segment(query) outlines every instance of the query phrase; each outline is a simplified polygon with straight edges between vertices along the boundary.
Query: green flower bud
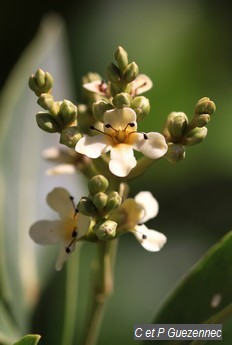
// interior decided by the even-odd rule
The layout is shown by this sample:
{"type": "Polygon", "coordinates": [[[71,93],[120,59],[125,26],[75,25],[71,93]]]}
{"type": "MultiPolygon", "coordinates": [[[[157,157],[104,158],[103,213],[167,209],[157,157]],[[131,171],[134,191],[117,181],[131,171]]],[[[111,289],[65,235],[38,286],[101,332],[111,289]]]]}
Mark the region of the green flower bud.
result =
{"type": "Polygon", "coordinates": [[[104,210],[106,211],[104,212],[109,212],[113,211],[113,210],[118,208],[121,204],[122,200],[121,196],[115,191],[111,191],[108,195],[108,199],[104,210]]]}
{"type": "Polygon", "coordinates": [[[131,96],[128,94],[123,92],[118,94],[113,98],[112,102],[113,104],[116,108],[130,107],[131,100],[131,96]]]}
{"type": "Polygon", "coordinates": [[[92,104],[92,108],[93,114],[95,118],[99,121],[104,122],[103,116],[106,111],[112,109],[112,105],[107,102],[107,101],[101,99],[92,104]]]}
{"type": "Polygon", "coordinates": [[[176,163],[181,160],[185,158],[185,150],[184,146],[177,144],[169,143],[168,146],[168,150],[164,157],[170,162],[172,163],[176,163]]]}
{"type": "Polygon", "coordinates": [[[48,93],[51,89],[53,85],[53,78],[49,72],[45,72],[41,69],[40,69],[36,71],[35,75],[32,74],[29,79],[29,86],[35,93],[38,97],[43,93],[48,93]]]}
{"type": "Polygon", "coordinates": [[[82,136],[79,131],[77,126],[72,126],[74,127],[68,127],[62,130],[61,133],[60,139],[60,143],[65,145],[71,148],[73,148],[75,147],[77,142],[81,139],[82,136]]]}
{"type": "Polygon", "coordinates": [[[100,192],[105,192],[109,185],[109,183],[107,179],[102,175],[96,175],[89,180],[88,184],[88,188],[91,195],[94,195],[100,192]]]}
{"type": "Polygon", "coordinates": [[[47,132],[52,133],[59,132],[60,130],[59,125],[53,115],[46,113],[41,112],[36,115],[36,120],[39,127],[43,130],[47,132]]]}
{"type": "Polygon", "coordinates": [[[120,81],[120,72],[118,68],[115,64],[112,63],[107,67],[106,72],[106,76],[109,81],[116,83],[120,81]]]}
{"type": "Polygon", "coordinates": [[[82,77],[82,84],[84,84],[94,81],[98,80],[102,80],[102,78],[98,73],[88,72],[87,74],[82,77]]]}
{"type": "Polygon", "coordinates": [[[87,216],[93,216],[97,214],[97,210],[93,203],[89,197],[82,197],[77,206],[79,212],[87,216]]]}
{"type": "Polygon", "coordinates": [[[97,236],[99,240],[110,240],[114,238],[115,238],[116,234],[117,223],[113,221],[105,219],[103,219],[94,225],[93,229],[97,236]]]}
{"type": "Polygon", "coordinates": [[[58,115],[62,122],[64,126],[70,125],[71,124],[76,120],[77,114],[77,108],[71,101],[65,100],[61,103],[58,115]]]}
{"type": "Polygon", "coordinates": [[[127,67],[125,71],[124,77],[123,78],[126,83],[129,83],[133,81],[137,77],[139,72],[138,66],[135,62],[131,62],[133,63],[130,63],[127,67]]]}
{"type": "Polygon", "coordinates": [[[204,127],[210,120],[210,115],[208,114],[201,114],[196,116],[195,116],[192,121],[196,128],[197,127],[204,127]]]}
{"type": "Polygon", "coordinates": [[[131,108],[136,112],[137,116],[137,121],[141,121],[145,116],[149,114],[150,110],[150,104],[149,99],[143,96],[138,96],[134,98],[131,103],[131,108]]]}
{"type": "Polygon", "coordinates": [[[195,128],[188,134],[186,138],[184,138],[183,143],[184,144],[189,146],[194,145],[203,141],[207,134],[207,129],[206,127],[198,128],[199,127],[195,128]]]}
{"type": "Polygon", "coordinates": [[[188,123],[188,119],[185,113],[181,112],[172,112],[168,117],[166,123],[166,127],[171,136],[173,140],[178,139],[182,137],[184,132],[186,128],[188,123]]]}
{"type": "Polygon", "coordinates": [[[215,112],[216,108],[216,107],[215,103],[208,98],[209,97],[205,97],[201,99],[197,102],[195,109],[195,113],[198,114],[207,114],[211,115],[215,112]]]}
{"type": "Polygon", "coordinates": [[[54,97],[49,93],[42,93],[38,99],[37,102],[41,107],[47,110],[50,110],[51,106],[52,107],[54,103],[54,97]]]}
{"type": "Polygon", "coordinates": [[[116,61],[117,61],[119,69],[120,69],[123,73],[126,68],[128,64],[128,55],[126,51],[120,46],[119,46],[116,51],[114,55],[116,61]]]}
{"type": "Polygon", "coordinates": [[[113,97],[118,94],[122,92],[127,92],[127,84],[119,83],[121,84],[110,83],[110,92],[113,97]]]}
{"type": "Polygon", "coordinates": [[[99,210],[103,209],[105,206],[108,198],[107,194],[103,193],[104,192],[100,192],[91,197],[93,203],[96,207],[99,210]]]}

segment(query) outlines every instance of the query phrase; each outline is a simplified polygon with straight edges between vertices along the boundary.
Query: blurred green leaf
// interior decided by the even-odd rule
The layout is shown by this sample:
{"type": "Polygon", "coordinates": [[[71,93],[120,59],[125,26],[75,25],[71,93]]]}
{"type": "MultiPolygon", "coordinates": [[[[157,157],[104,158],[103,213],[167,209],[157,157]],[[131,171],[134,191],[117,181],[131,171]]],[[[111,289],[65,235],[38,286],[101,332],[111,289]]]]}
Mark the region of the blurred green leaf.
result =
{"type": "MultiPolygon", "coordinates": [[[[184,323],[209,323],[222,322],[232,315],[232,232],[230,232],[222,238],[222,240],[209,250],[207,254],[195,265],[191,271],[181,282],[167,300],[164,305],[154,318],[153,323],[179,324],[184,323]]],[[[169,343],[163,341],[162,344],[169,343]]]]}
{"type": "Polygon", "coordinates": [[[0,302],[0,344],[10,344],[16,339],[20,337],[19,333],[16,328],[12,319],[8,312],[8,311],[1,301],[0,302]]]}
{"type": "MultiPolygon", "coordinates": [[[[71,98],[71,88],[72,84],[68,67],[68,58],[64,24],[59,16],[52,15],[44,18],[36,37],[26,50],[10,75],[1,95],[0,104],[1,123],[0,130],[0,235],[0,298],[7,307],[5,313],[9,312],[12,317],[12,322],[22,335],[27,333],[30,321],[31,314],[39,299],[41,291],[47,285],[49,278],[54,272],[55,255],[58,255],[58,248],[44,247],[36,245],[29,237],[28,231],[31,224],[41,218],[51,218],[56,216],[46,204],[46,195],[56,186],[62,186],[68,189],[77,198],[83,193],[82,178],[70,177],[67,184],[65,176],[56,176],[52,178],[44,175],[46,170],[51,164],[42,160],[41,153],[45,148],[58,144],[59,138],[55,135],[43,132],[36,125],[35,115],[40,109],[36,102],[36,98],[28,87],[28,81],[30,74],[35,72],[40,67],[54,75],[55,83],[53,93],[57,99],[71,98]]],[[[5,333],[11,335],[10,328],[5,327],[5,333]]]]}
{"type": "Polygon", "coordinates": [[[41,337],[39,336],[41,335],[32,334],[30,334],[25,336],[15,343],[12,345],[37,345],[41,337]]]}

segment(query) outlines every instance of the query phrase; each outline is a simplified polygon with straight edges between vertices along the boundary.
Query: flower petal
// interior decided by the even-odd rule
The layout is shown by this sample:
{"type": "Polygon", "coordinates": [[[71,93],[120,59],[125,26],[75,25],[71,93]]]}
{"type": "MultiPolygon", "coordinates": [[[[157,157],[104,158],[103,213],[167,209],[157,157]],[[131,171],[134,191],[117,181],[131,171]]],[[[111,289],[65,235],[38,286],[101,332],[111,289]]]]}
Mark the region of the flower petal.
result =
{"type": "Polygon", "coordinates": [[[101,81],[103,80],[95,80],[88,83],[83,84],[83,88],[89,91],[100,95],[105,96],[107,91],[107,84],[103,82],[101,81]]]}
{"type": "Polygon", "coordinates": [[[56,166],[47,170],[46,171],[46,175],[50,176],[53,175],[69,174],[70,175],[74,174],[76,171],[76,170],[73,164],[60,164],[56,166]]]}
{"type": "Polygon", "coordinates": [[[119,144],[116,146],[111,148],[111,152],[110,157],[111,159],[109,163],[109,168],[111,172],[115,175],[120,177],[124,177],[128,175],[130,173],[131,169],[135,167],[136,165],[136,160],[134,156],[133,150],[131,146],[126,144],[119,144]]]}
{"type": "Polygon", "coordinates": [[[144,208],[141,204],[136,202],[133,198],[129,198],[124,201],[123,202],[118,210],[119,212],[122,211],[124,215],[125,213],[125,218],[124,222],[130,226],[132,230],[138,223],[139,223],[143,217],[144,212],[144,208]]]}
{"type": "Polygon", "coordinates": [[[151,80],[147,75],[143,74],[139,74],[136,78],[131,84],[131,93],[133,96],[141,94],[151,89],[153,85],[153,84],[151,80]]]}
{"type": "Polygon", "coordinates": [[[136,203],[137,203],[143,207],[144,212],[142,217],[139,222],[144,223],[150,219],[154,218],[158,214],[159,208],[158,202],[157,201],[149,191],[142,191],[144,192],[139,192],[135,197],[135,199],[136,203]]]}
{"type": "Polygon", "coordinates": [[[70,251],[68,253],[66,250],[67,248],[63,246],[61,246],[56,262],[55,267],[56,270],[58,271],[62,270],[64,264],[66,260],[67,261],[71,254],[75,249],[76,243],[76,241],[73,241],[71,245],[69,246],[68,247],[70,251]]]}
{"type": "MultiPolygon", "coordinates": [[[[115,130],[123,129],[127,127],[129,123],[133,123],[134,125],[131,130],[132,131],[136,131],[137,127],[136,118],[136,114],[134,110],[130,108],[126,107],[118,109],[118,108],[106,111],[104,114],[104,124],[110,124],[114,129],[115,130]]],[[[113,134],[112,130],[110,127],[109,129],[105,128],[104,131],[108,134],[113,134]]],[[[128,131],[130,131],[130,127],[129,126],[128,131]]]]}
{"type": "Polygon", "coordinates": [[[66,189],[62,188],[58,187],[60,188],[54,188],[47,196],[47,202],[50,207],[54,210],[59,213],[59,214],[62,219],[67,218],[72,218],[75,212],[73,204],[71,197],[69,193],[66,189]]]}
{"type": "Polygon", "coordinates": [[[84,135],[77,143],[75,149],[76,151],[89,157],[90,158],[97,158],[103,153],[107,152],[110,148],[110,141],[108,136],[104,134],[99,134],[101,135],[92,136],[84,135]]]}
{"type": "Polygon", "coordinates": [[[136,226],[134,231],[133,232],[133,233],[141,245],[147,250],[151,252],[155,252],[160,250],[166,242],[167,239],[165,235],[157,231],[149,229],[144,225],[139,225],[141,226],[136,226]]]}
{"type": "Polygon", "coordinates": [[[83,236],[88,232],[91,220],[90,217],[84,216],[86,215],[78,214],[77,223],[77,239],[81,238],[83,236]]]}
{"type": "Polygon", "coordinates": [[[54,221],[42,220],[33,224],[30,228],[29,233],[32,239],[37,243],[42,245],[49,244],[55,244],[61,241],[62,239],[59,235],[57,229],[58,229],[60,225],[60,221],[54,221]]]}
{"type": "Polygon", "coordinates": [[[163,156],[167,151],[168,147],[164,137],[160,133],[156,132],[150,132],[146,134],[138,133],[132,134],[131,137],[133,137],[133,147],[137,150],[141,152],[146,156],[149,158],[153,159],[157,159],[163,156]]]}

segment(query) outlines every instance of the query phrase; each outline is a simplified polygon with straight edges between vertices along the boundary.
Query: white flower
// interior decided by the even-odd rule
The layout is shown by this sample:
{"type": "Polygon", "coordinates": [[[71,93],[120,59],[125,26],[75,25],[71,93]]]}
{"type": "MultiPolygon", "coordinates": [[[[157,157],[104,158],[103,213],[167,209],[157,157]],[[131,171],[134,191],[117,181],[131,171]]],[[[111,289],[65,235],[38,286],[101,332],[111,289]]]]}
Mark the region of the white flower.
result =
{"type": "Polygon", "coordinates": [[[153,197],[151,193],[147,191],[143,191],[136,195],[135,199],[126,199],[120,207],[122,212],[125,216],[125,221],[126,225],[134,235],[141,245],[147,250],[153,252],[159,251],[163,246],[166,242],[167,239],[165,235],[155,230],[148,229],[143,223],[154,217],[158,214],[158,209],[159,209],[157,200],[153,197]]]}
{"type": "Polygon", "coordinates": [[[38,221],[31,226],[30,231],[30,236],[36,243],[44,245],[47,244],[55,244],[60,242],[62,243],[56,263],[56,270],[61,270],[65,261],[67,260],[71,253],[75,248],[76,242],[87,233],[90,223],[90,218],[78,213],[74,206],[73,199],[65,188],[56,188],[47,195],[47,202],[50,207],[59,214],[61,219],[52,221],[46,220],[38,221]]]}
{"type": "MultiPolygon", "coordinates": [[[[153,85],[153,84],[150,78],[144,74],[139,74],[136,78],[135,80],[130,83],[130,89],[131,87],[130,93],[132,97],[143,93],[151,89],[153,85]]],[[[106,83],[102,80],[95,80],[91,82],[89,82],[84,84],[83,87],[84,88],[89,91],[100,95],[103,96],[110,98],[110,91],[109,91],[107,83],[106,83]]]]}
{"type": "Polygon", "coordinates": [[[51,161],[59,164],[52,168],[51,168],[46,171],[46,175],[55,175],[66,174],[71,175],[73,174],[84,165],[89,163],[89,158],[80,154],[79,154],[71,149],[66,147],[62,148],[54,147],[49,147],[42,152],[42,157],[47,160],[51,161]]]}
{"type": "Polygon", "coordinates": [[[157,159],[163,156],[167,150],[167,145],[165,139],[161,134],[156,132],[142,133],[137,132],[136,114],[134,110],[130,108],[125,107],[118,109],[107,110],[104,115],[104,131],[101,135],[92,136],[84,135],[77,143],[75,149],[76,151],[85,155],[91,158],[97,158],[102,154],[110,151],[110,157],[109,168],[111,172],[117,176],[122,177],[127,176],[136,165],[136,161],[133,150],[134,149],[142,153],[149,158],[153,159],[157,159]]]}

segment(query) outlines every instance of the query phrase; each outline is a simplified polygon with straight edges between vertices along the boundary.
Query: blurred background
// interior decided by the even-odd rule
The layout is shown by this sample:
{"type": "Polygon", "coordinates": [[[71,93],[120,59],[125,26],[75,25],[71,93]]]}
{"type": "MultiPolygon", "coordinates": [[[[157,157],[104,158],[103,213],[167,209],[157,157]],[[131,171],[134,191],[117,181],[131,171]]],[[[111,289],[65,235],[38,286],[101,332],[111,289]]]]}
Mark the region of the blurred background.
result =
{"type": "MultiPolygon", "coordinates": [[[[126,236],[120,240],[116,276],[115,293],[109,304],[103,324],[99,344],[133,344],[133,324],[138,323],[146,323],[151,321],[155,311],[178,281],[200,257],[232,227],[231,199],[232,191],[232,157],[231,153],[232,141],[232,119],[231,115],[232,103],[232,47],[231,40],[232,24],[228,4],[216,1],[152,0],[105,0],[65,1],[43,0],[37,3],[21,1],[13,4],[9,1],[2,0],[0,13],[1,69],[0,81],[2,89],[13,67],[37,32],[41,21],[46,15],[54,12],[60,15],[65,23],[67,34],[67,55],[69,59],[74,91],[74,102],[80,99],[80,78],[89,71],[96,72],[104,76],[106,66],[112,61],[115,49],[119,44],[128,52],[130,61],[135,61],[139,66],[141,73],[145,73],[153,80],[154,86],[146,95],[151,101],[151,113],[141,124],[141,131],[161,130],[166,117],[172,111],[182,111],[191,117],[197,100],[205,96],[210,97],[216,104],[217,110],[208,126],[208,137],[199,145],[187,148],[186,159],[175,165],[163,160],[156,163],[148,170],[144,176],[131,183],[131,196],[142,190],[150,190],[159,201],[160,211],[156,219],[148,223],[149,227],[165,233],[169,239],[162,252],[153,254],[145,252],[131,236],[126,236]]],[[[57,326],[61,320],[58,316],[62,310],[63,272],[55,275],[44,293],[31,330],[42,334],[43,338],[40,344],[55,344],[60,335],[57,326]],[[49,302],[50,308],[44,308],[49,302]]],[[[87,244],[81,258],[85,263],[81,270],[81,296],[80,307],[77,319],[77,337],[83,324],[82,316],[88,296],[90,262],[94,254],[92,245],[87,244]]],[[[224,334],[230,339],[230,329],[229,322],[224,334]]]]}

